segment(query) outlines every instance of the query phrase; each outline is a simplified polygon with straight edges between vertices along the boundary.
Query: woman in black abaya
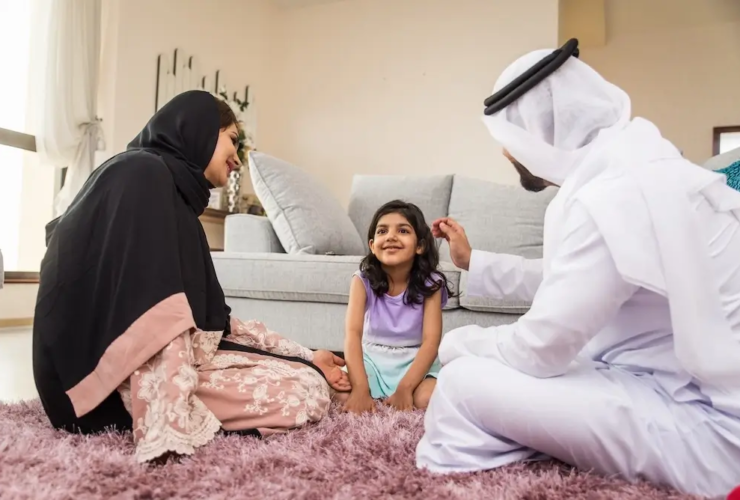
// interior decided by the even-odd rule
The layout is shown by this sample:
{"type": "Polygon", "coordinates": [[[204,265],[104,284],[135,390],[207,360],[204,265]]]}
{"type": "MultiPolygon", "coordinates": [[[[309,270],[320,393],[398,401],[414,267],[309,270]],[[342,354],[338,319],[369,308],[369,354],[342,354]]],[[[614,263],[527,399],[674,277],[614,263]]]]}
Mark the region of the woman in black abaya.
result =
{"type": "Polygon", "coordinates": [[[238,122],[228,105],[204,91],[189,91],[175,97],[156,114],[126,150],[96,169],[65,214],[47,227],[48,250],[42,262],[33,336],[33,361],[35,381],[46,414],[56,428],[88,433],[112,428],[133,429],[138,461],[145,462],[169,453],[188,454],[210,441],[220,429],[266,435],[302,426],[325,416],[334,390],[347,392],[350,383],[339,367],[343,361],[327,351],[311,351],[268,330],[263,324],[232,319],[216,276],[203,229],[198,219],[207,205],[210,187],[226,185],[230,171],[238,166],[237,150],[238,122]]]}

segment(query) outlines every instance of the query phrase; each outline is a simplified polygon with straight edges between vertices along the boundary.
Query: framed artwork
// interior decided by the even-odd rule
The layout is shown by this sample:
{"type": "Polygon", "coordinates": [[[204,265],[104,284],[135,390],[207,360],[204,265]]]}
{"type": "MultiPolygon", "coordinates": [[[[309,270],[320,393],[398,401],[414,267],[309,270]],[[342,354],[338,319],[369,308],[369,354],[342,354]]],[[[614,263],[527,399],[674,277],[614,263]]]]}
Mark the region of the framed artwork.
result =
{"type": "Polygon", "coordinates": [[[713,130],[713,156],[727,152],[735,149],[740,148],[740,125],[732,126],[715,127],[713,130]]]}

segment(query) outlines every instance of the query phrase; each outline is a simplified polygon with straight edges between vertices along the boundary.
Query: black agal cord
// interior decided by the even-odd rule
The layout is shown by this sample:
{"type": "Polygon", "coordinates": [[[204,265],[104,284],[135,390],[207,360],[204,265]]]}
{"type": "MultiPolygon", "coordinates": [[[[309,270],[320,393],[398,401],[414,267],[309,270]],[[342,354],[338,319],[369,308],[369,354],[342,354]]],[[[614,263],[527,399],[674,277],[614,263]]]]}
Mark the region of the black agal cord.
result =
{"type": "Polygon", "coordinates": [[[492,115],[510,105],[554,72],[567,61],[570,56],[579,58],[578,40],[573,37],[560,48],[545,57],[500,90],[487,98],[484,102],[485,110],[485,115],[492,115]]]}

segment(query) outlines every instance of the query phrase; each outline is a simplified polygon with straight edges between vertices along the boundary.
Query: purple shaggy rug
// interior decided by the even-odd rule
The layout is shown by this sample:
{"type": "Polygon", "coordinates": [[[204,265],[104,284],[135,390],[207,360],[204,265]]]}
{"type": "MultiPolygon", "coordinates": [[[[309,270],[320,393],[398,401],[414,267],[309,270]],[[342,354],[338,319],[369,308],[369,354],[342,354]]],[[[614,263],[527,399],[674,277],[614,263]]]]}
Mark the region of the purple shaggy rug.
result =
{"type": "Polygon", "coordinates": [[[516,465],[484,473],[437,476],[415,469],[414,448],[422,432],[422,413],[400,414],[384,408],[379,414],[357,417],[335,412],[318,425],[262,441],[251,437],[222,436],[190,457],[157,466],[139,466],[134,460],[131,435],[112,433],[91,437],[72,435],[52,430],[38,401],[27,403],[0,406],[0,498],[5,500],[26,499],[193,499],[367,499],[371,498],[424,499],[519,499],[526,500],[569,499],[574,500],[621,499],[648,500],[693,498],[643,484],[631,485],[622,481],[574,471],[555,462],[532,465],[516,465]]]}

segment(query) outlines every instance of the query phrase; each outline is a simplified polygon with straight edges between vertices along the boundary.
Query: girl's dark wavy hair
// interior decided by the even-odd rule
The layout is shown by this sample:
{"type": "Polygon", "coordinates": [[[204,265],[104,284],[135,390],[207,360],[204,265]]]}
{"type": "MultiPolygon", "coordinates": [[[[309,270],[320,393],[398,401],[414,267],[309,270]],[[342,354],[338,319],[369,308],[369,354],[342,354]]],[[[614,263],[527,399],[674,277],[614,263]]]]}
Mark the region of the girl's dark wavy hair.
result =
{"type": "MultiPolygon", "coordinates": [[[[425,298],[429,297],[444,287],[447,291],[449,297],[453,296],[452,288],[444,274],[437,269],[439,264],[439,252],[430,228],[426,223],[423,213],[416,205],[398,200],[394,200],[380,207],[375,214],[368,230],[368,241],[375,239],[375,234],[379,220],[386,215],[396,213],[404,217],[412,227],[417,237],[418,244],[425,250],[420,254],[416,254],[413,263],[404,297],[404,304],[422,304],[425,298]]],[[[388,277],[377,257],[371,251],[361,262],[360,269],[375,294],[381,296],[389,291],[389,282],[388,277]]]]}

